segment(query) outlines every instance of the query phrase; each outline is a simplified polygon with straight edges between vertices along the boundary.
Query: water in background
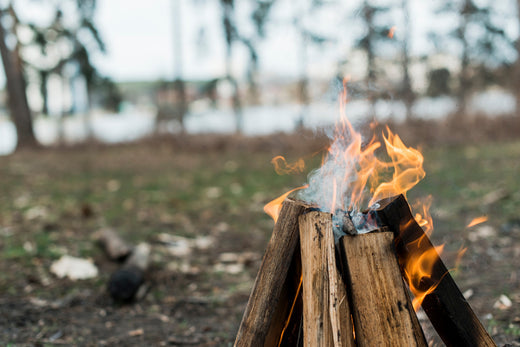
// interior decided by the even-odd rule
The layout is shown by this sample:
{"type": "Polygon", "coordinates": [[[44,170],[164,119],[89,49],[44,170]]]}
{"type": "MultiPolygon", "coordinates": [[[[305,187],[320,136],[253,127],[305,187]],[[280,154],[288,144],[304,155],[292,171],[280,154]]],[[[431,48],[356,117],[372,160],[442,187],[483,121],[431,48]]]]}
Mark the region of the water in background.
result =
{"type": "MultiPolygon", "coordinates": [[[[34,128],[37,139],[44,145],[56,143],[61,138],[67,143],[81,142],[88,138],[89,131],[93,138],[103,142],[110,143],[133,141],[155,133],[155,110],[134,108],[118,114],[94,112],[87,118],[83,116],[68,117],[61,122],[51,117],[37,118],[34,123],[34,128]]],[[[332,102],[317,102],[305,108],[299,105],[262,106],[245,108],[243,112],[243,134],[248,135],[264,135],[279,132],[293,132],[301,125],[310,128],[319,128],[333,125],[339,117],[338,107],[332,102]]],[[[203,112],[190,112],[185,119],[185,126],[188,133],[218,133],[223,134],[236,132],[235,116],[231,110],[208,110],[203,112]]],[[[512,96],[503,92],[490,91],[475,96],[469,106],[469,111],[491,116],[510,114],[515,110],[515,102],[512,96]]],[[[423,119],[439,119],[456,110],[456,101],[448,96],[439,98],[420,98],[414,105],[414,114],[423,119]]],[[[375,106],[376,118],[381,121],[389,119],[404,121],[405,107],[401,101],[378,101],[375,106]]],[[[13,152],[16,144],[16,132],[13,124],[6,116],[0,117],[0,155],[5,155],[13,152]]],[[[346,104],[346,113],[353,124],[366,120],[370,107],[366,100],[355,100],[346,104]]],[[[159,130],[173,132],[179,131],[178,124],[171,122],[159,130]]]]}

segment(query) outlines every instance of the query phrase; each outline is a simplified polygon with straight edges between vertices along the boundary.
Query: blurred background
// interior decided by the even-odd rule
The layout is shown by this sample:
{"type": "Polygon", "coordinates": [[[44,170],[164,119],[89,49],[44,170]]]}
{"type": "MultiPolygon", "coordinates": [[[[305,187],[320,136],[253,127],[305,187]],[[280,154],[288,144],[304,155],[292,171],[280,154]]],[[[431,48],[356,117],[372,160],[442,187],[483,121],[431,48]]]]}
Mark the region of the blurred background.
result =
{"type": "Polygon", "coordinates": [[[11,71],[0,83],[4,84],[0,117],[0,152],[6,154],[25,143],[38,142],[42,145],[79,142],[94,138],[107,143],[133,140],[156,133],[237,133],[255,135],[332,125],[338,114],[335,102],[343,77],[349,76],[350,101],[346,111],[352,121],[369,119],[403,121],[429,119],[512,116],[517,114],[519,70],[518,52],[519,12],[517,1],[439,1],[428,3],[417,1],[307,1],[159,0],[152,5],[134,1],[84,1],[16,0],[2,3],[3,70],[11,71]]]}
{"type": "MultiPolygon", "coordinates": [[[[427,175],[408,195],[409,202],[432,195],[433,243],[445,245],[442,258],[486,329],[499,344],[520,345],[520,138],[520,1],[475,0],[152,0],[0,0],[0,175],[0,344],[11,346],[73,346],[133,345],[230,346],[233,342],[274,223],[261,210],[268,201],[306,182],[308,173],[318,166],[330,140],[324,135],[339,117],[338,96],[347,80],[346,116],[364,133],[382,130],[387,123],[409,145],[420,146],[427,175]],[[125,264],[109,259],[98,238],[109,229],[132,247],[143,242],[149,245],[149,263],[143,274],[144,292],[123,303],[107,291],[112,275],[125,264]],[[294,175],[277,175],[270,160],[277,155],[286,155],[287,167],[300,168],[294,175]],[[81,278],[57,271],[70,257],[80,262],[69,268],[88,270],[81,278]]],[[[431,346],[442,346],[423,313],[418,313],[431,346]]]]}

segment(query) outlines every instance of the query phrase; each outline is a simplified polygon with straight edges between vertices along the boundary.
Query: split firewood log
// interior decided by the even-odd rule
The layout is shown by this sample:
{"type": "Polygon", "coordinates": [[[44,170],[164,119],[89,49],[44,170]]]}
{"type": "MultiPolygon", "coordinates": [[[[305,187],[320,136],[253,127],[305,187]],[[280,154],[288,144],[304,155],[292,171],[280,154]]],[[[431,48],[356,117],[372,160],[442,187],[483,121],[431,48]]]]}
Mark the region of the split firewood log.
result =
{"type": "Polygon", "coordinates": [[[96,233],[95,237],[102,248],[110,259],[116,261],[122,261],[129,255],[132,250],[131,246],[118,235],[113,229],[107,228],[103,228],[96,233]]]}

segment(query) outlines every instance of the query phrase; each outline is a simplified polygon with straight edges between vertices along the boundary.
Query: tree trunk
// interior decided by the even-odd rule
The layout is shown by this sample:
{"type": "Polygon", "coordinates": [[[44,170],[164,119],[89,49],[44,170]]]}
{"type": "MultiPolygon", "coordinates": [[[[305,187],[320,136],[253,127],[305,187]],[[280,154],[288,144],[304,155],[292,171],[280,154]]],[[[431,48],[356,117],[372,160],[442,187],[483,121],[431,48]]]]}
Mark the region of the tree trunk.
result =
{"type": "Polygon", "coordinates": [[[310,99],[309,90],[309,83],[307,73],[308,58],[307,47],[308,38],[303,23],[303,19],[306,15],[305,10],[305,2],[295,0],[293,3],[295,13],[294,22],[299,33],[300,39],[298,50],[298,60],[299,75],[297,83],[297,90],[298,100],[300,104],[299,117],[297,120],[296,128],[299,129],[303,128],[305,117],[308,111],[310,99]]]}
{"type": "Polygon", "coordinates": [[[12,121],[13,121],[16,128],[18,141],[16,149],[27,148],[33,148],[37,146],[37,142],[33,132],[31,112],[27,100],[25,86],[25,81],[20,63],[18,65],[19,57],[15,57],[13,52],[8,49],[5,39],[7,35],[4,27],[0,22],[0,52],[6,77],[6,87],[8,95],[8,105],[12,121]]]}
{"type": "Polygon", "coordinates": [[[402,68],[403,72],[402,89],[402,95],[406,108],[406,120],[410,121],[413,117],[412,108],[415,97],[412,88],[411,83],[410,72],[409,74],[410,60],[409,49],[408,44],[411,40],[410,41],[411,26],[409,12],[409,0],[402,0],[402,6],[404,13],[404,22],[405,20],[404,34],[402,50],[403,57],[402,58],[402,68]]]}
{"type": "MultiPolygon", "coordinates": [[[[516,77],[513,86],[516,103],[515,113],[517,117],[520,117],[520,39],[517,39],[515,44],[516,50],[515,74],[516,77]]],[[[516,9],[517,21],[520,21],[520,0],[516,0],[516,9]]]]}
{"type": "Polygon", "coordinates": [[[40,91],[42,98],[42,102],[43,102],[41,111],[43,115],[47,116],[49,115],[48,100],[48,88],[47,84],[48,82],[49,72],[47,71],[40,71],[40,91]]]}
{"type": "Polygon", "coordinates": [[[373,44],[376,34],[374,24],[374,10],[368,2],[364,0],[363,7],[363,15],[368,32],[366,45],[367,63],[366,94],[369,101],[370,107],[370,117],[375,117],[375,97],[374,88],[376,80],[375,55],[373,44]]]}
{"type": "MultiPolygon", "coordinates": [[[[461,21],[459,29],[460,38],[462,45],[462,52],[459,83],[457,95],[458,102],[456,118],[457,116],[460,121],[465,121],[467,118],[467,105],[469,94],[471,87],[471,80],[469,68],[469,45],[466,36],[468,19],[467,18],[467,14],[461,12],[460,17],[460,21],[461,21]]],[[[464,7],[468,6],[467,4],[468,0],[466,0],[464,7]]]]}
{"type": "Polygon", "coordinates": [[[182,36],[182,25],[181,21],[182,17],[180,0],[175,0],[173,4],[174,5],[173,14],[174,18],[173,22],[174,26],[174,51],[176,58],[174,69],[175,77],[173,85],[176,96],[174,103],[175,111],[175,117],[178,119],[181,129],[182,134],[186,132],[184,121],[184,119],[188,110],[187,98],[185,84],[183,77],[183,59],[182,36]]]}
{"type": "Polygon", "coordinates": [[[223,8],[223,21],[226,43],[226,58],[225,62],[226,76],[226,80],[231,84],[233,89],[232,102],[233,111],[235,116],[236,124],[236,133],[242,133],[243,129],[243,116],[238,84],[236,80],[232,75],[231,67],[232,61],[232,50],[233,42],[236,37],[235,29],[233,21],[233,1],[227,1],[221,0],[223,8]]]}

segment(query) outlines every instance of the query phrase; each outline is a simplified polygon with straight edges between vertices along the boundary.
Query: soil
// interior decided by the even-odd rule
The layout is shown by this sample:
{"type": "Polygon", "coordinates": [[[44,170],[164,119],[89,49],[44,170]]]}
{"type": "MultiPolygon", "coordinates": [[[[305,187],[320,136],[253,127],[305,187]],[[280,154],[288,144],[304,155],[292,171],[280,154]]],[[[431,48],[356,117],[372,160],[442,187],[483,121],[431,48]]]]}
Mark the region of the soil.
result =
{"type": "MultiPolygon", "coordinates": [[[[272,229],[272,221],[262,213],[262,205],[287,190],[305,182],[305,173],[294,176],[277,176],[269,163],[274,154],[288,154],[292,159],[320,152],[327,140],[306,135],[302,146],[301,136],[274,136],[260,139],[205,137],[152,140],[133,144],[112,146],[90,145],[22,152],[0,159],[2,196],[0,202],[0,344],[7,346],[164,346],[231,346],[272,229]],[[107,226],[113,228],[130,243],[147,242],[152,246],[152,262],[146,277],[146,291],[143,297],[129,303],[114,302],[107,293],[106,285],[111,274],[122,265],[108,259],[95,242],[94,231],[107,226]],[[50,265],[64,254],[92,259],[100,272],[96,278],[76,281],[58,278],[50,272],[50,265]]],[[[520,276],[518,259],[520,255],[520,221],[512,217],[517,213],[508,205],[499,205],[503,199],[515,199],[513,206],[518,206],[519,195],[499,197],[486,208],[488,215],[499,215],[502,208],[513,210],[475,235],[466,230],[459,235],[448,232],[459,219],[465,220],[482,209],[469,205],[454,207],[454,216],[438,207],[439,231],[433,240],[447,243],[446,264],[457,264],[457,250],[463,238],[469,248],[459,268],[453,275],[484,325],[499,345],[507,343],[520,347],[520,276]],[[499,301],[504,294],[509,301],[499,301]]],[[[423,314],[419,313],[432,345],[442,345],[428,326],[423,314]]],[[[447,206],[454,200],[446,194],[438,199],[447,206]]],[[[437,152],[431,151],[431,159],[437,161],[437,152]]],[[[460,146],[460,153],[466,153],[468,146],[460,146]]],[[[319,165],[318,157],[309,159],[319,165]]],[[[520,143],[515,143],[515,157],[520,143]]],[[[423,191],[431,189],[426,182],[423,191]]]]}

